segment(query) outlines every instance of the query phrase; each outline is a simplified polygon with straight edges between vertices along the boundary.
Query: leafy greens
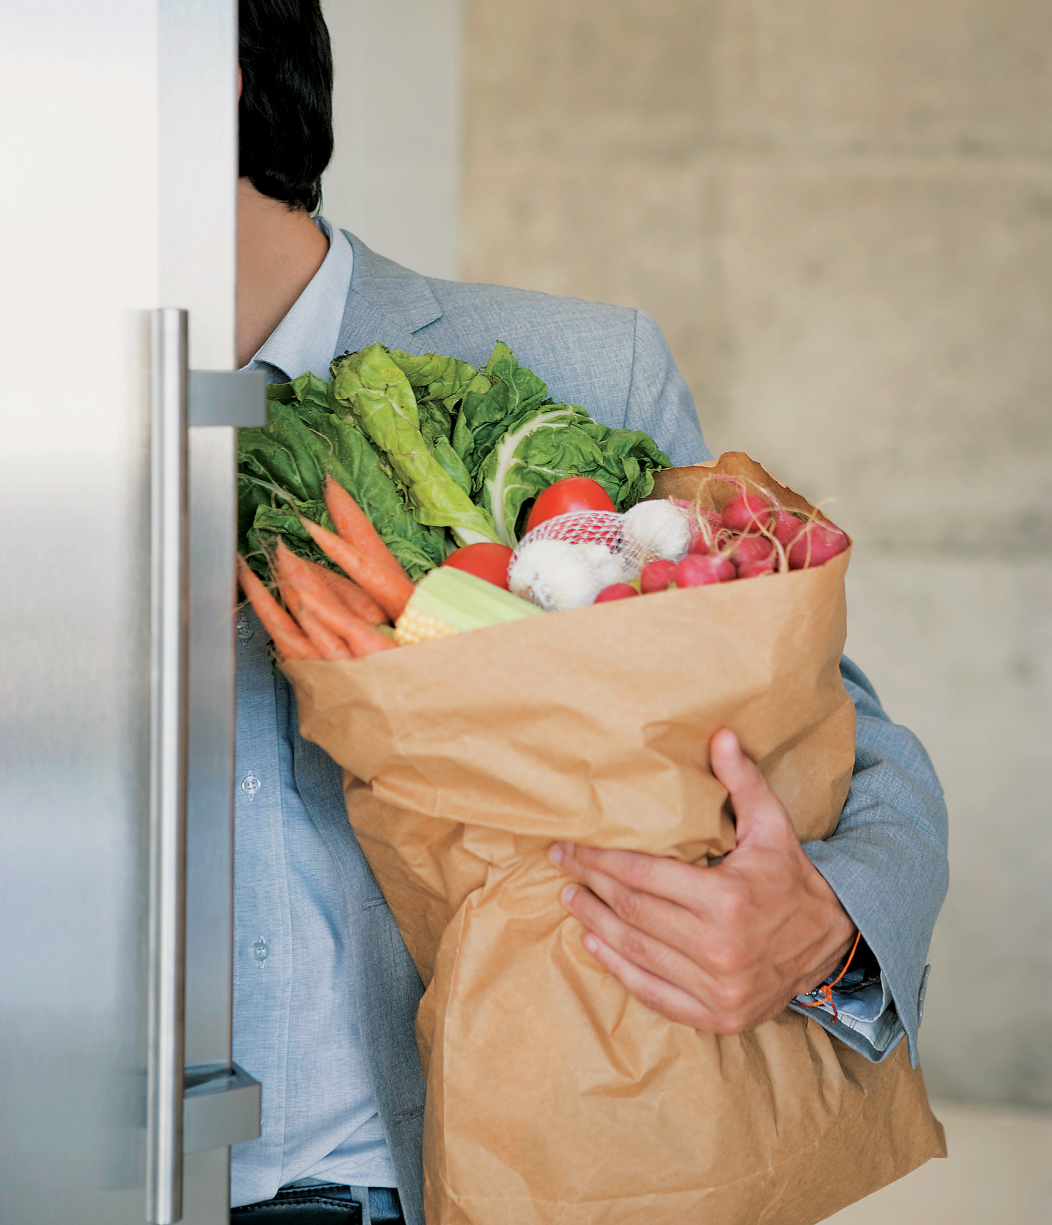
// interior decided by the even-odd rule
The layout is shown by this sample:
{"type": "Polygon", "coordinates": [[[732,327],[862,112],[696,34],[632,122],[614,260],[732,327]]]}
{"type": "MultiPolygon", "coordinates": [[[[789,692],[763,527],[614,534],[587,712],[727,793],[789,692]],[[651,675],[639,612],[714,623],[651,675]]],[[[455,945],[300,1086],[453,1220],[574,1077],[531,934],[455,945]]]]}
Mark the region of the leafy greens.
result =
{"type": "Polygon", "coordinates": [[[428,429],[432,436],[431,448],[421,430],[420,413],[409,380],[382,345],[377,344],[333,363],[332,391],[338,403],[348,407],[403,483],[419,521],[429,525],[449,527],[460,545],[499,541],[491,517],[471,500],[469,473],[433,414],[429,414],[428,429]]]}
{"type": "Polygon", "coordinates": [[[421,523],[412,514],[391,471],[359,426],[340,412],[330,394],[330,385],[308,371],[292,382],[268,388],[268,424],[264,427],[238,430],[240,550],[262,576],[268,541],[277,533],[294,552],[332,567],[299,522],[299,513],[332,529],[332,524],[324,505],[323,479],[327,471],[354,496],[388,546],[413,579],[442,563],[449,550],[445,532],[421,523]]]}
{"type": "Polygon", "coordinates": [[[298,554],[332,567],[302,526],[300,516],[333,527],[324,503],[324,480],[328,473],[352,494],[411,577],[416,579],[442,562],[455,544],[498,540],[514,547],[533,499],[553,482],[569,476],[589,476],[604,487],[620,511],[651,492],[654,471],[671,465],[669,459],[645,433],[603,426],[578,406],[552,403],[544,380],[518,363],[508,346],[498,343],[482,371],[455,357],[390,350],[379,344],[335,359],[329,383],[308,372],[289,383],[269,387],[267,426],[241,429],[238,438],[239,549],[263,578],[275,536],[298,554]]]}

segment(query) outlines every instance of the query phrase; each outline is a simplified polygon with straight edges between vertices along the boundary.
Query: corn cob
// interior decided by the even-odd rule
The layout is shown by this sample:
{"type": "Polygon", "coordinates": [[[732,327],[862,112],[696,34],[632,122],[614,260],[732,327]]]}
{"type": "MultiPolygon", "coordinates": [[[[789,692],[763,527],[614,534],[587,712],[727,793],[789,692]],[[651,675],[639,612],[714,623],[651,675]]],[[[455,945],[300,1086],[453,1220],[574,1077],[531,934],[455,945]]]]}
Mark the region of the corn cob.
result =
{"type": "Polygon", "coordinates": [[[486,581],[459,569],[443,566],[429,572],[418,584],[404,610],[395,623],[394,638],[399,645],[407,645],[431,640],[458,632],[544,614],[538,607],[486,581]]]}

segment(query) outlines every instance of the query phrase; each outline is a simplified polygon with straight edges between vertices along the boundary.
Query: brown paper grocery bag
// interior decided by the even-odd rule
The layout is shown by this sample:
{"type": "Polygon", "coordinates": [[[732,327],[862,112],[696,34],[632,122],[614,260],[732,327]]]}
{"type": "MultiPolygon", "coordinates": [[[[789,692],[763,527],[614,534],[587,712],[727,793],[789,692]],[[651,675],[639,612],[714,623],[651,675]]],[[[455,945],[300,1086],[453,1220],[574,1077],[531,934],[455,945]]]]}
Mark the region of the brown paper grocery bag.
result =
{"type": "MultiPolygon", "coordinates": [[[[945,1151],[941,1128],[928,1108],[920,1070],[910,1069],[904,1044],[881,1065],[870,1064],[805,1017],[788,1011],[743,1036],[717,1037],[667,1020],[636,1001],[582,949],[582,929],[558,901],[565,879],[544,857],[553,839],[630,848],[701,863],[735,844],[725,793],[708,769],[708,740],[720,726],[732,727],[788,808],[802,841],[832,833],[851,780],[855,713],[837,670],[845,636],[844,554],[814,569],[616,602],[485,629],[350,662],[301,662],[284,665],[297,693],[302,731],[344,766],[348,815],[427,987],[417,1019],[417,1037],[428,1082],[424,1149],[426,1214],[430,1225],[791,1224],[815,1222],[945,1151]]],[[[713,464],[659,473],[654,496],[693,496],[718,509],[739,491],[725,476],[761,485],[792,509],[812,509],[745,456],[732,452],[713,464]]]]}

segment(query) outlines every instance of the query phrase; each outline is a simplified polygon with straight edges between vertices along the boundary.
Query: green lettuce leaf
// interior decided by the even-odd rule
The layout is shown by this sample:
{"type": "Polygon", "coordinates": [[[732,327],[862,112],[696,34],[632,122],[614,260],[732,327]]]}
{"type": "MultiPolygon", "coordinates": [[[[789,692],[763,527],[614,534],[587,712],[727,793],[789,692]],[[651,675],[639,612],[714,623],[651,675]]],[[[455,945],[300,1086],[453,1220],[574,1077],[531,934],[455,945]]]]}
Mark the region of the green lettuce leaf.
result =
{"type": "Polygon", "coordinates": [[[472,485],[471,474],[452,444],[453,423],[466,391],[473,386],[489,387],[488,380],[469,364],[458,359],[431,353],[422,356],[389,349],[388,355],[406,377],[413,391],[419,414],[421,434],[435,458],[450,477],[470,496],[472,485]]]}
{"type": "Polygon", "coordinates": [[[406,376],[414,392],[418,405],[422,409],[426,402],[441,406],[449,419],[456,413],[466,393],[471,390],[484,391],[490,386],[490,381],[474,367],[459,359],[430,353],[422,356],[389,349],[389,355],[406,376]]]}
{"type": "MultiPolygon", "coordinates": [[[[448,527],[460,544],[498,541],[490,515],[473,503],[462,479],[447,470],[429,447],[421,429],[421,417],[410,381],[383,345],[378,344],[335,361],[332,367],[332,390],[337,402],[349,409],[375,445],[382,453],[405,488],[416,518],[423,524],[448,527]]],[[[434,418],[429,413],[429,426],[435,437],[445,438],[440,428],[436,432],[434,418]]]]}
{"type": "Polygon", "coordinates": [[[509,348],[502,342],[497,343],[482,374],[489,386],[477,380],[465,392],[452,437],[453,446],[462,457],[475,478],[477,489],[477,475],[483,459],[514,422],[543,404],[549,403],[546,383],[531,371],[520,366],[509,348]]]}
{"type": "Polygon", "coordinates": [[[316,545],[300,522],[300,513],[332,531],[334,526],[324,504],[316,501],[290,500],[257,506],[251,525],[247,531],[241,551],[252,568],[266,581],[268,574],[267,561],[273,550],[276,538],[280,537],[286,546],[296,554],[333,570],[338,569],[316,545]]]}
{"type": "Polygon", "coordinates": [[[278,534],[292,551],[335,569],[299,524],[296,511],[332,529],[332,524],[324,505],[324,476],[328,472],[352,494],[411,578],[416,579],[445,560],[449,546],[445,531],[419,523],[408,507],[389,466],[354,420],[334,401],[330,385],[309,372],[290,383],[268,388],[268,425],[238,430],[240,549],[257,572],[266,573],[266,545],[278,534]]]}
{"type": "Polygon", "coordinates": [[[654,482],[653,471],[672,466],[670,460],[644,432],[610,428],[592,420],[579,406],[545,404],[519,418],[483,459],[478,473],[479,499],[492,516],[504,543],[513,547],[518,541],[526,506],[552,483],[570,476],[587,476],[597,481],[608,493],[618,511],[626,508],[651,492],[654,482]]]}

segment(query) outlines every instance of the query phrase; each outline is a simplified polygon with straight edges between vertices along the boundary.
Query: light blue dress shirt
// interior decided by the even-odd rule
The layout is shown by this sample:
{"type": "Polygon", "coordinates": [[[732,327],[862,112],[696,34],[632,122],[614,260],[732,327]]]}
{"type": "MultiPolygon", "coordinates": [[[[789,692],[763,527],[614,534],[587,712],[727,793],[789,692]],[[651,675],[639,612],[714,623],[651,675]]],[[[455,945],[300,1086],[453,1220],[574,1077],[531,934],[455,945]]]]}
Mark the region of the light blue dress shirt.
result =
{"type": "MultiPolygon", "coordinates": [[[[355,907],[330,851],[303,804],[294,781],[290,731],[295,729],[296,708],[288,685],[268,659],[268,637],[249,608],[238,619],[235,845],[233,1054],[235,1061],[262,1083],[262,1133],[258,1139],[232,1148],[231,1201],[233,1206],[271,1199],[284,1184],[315,1179],[357,1186],[395,1187],[394,1169],[363,1060],[353,988],[355,977],[345,928],[355,907]]],[[[318,220],[331,245],[319,271],[247,368],[266,370],[271,381],[284,381],[307,370],[328,379],[353,270],[353,252],[342,232],[318,220]]]]}

